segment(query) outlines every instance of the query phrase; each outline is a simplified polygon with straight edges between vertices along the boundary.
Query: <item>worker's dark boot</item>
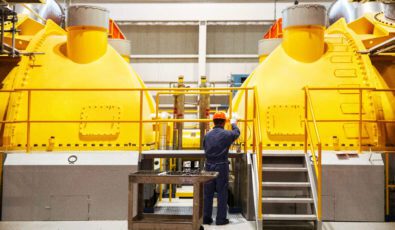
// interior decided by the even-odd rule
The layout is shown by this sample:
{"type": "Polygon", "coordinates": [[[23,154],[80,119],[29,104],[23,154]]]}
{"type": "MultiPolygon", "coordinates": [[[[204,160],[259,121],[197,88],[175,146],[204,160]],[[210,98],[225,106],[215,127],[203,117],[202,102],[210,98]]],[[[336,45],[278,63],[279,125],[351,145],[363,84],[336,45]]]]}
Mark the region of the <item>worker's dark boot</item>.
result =
{"type": "Polygon", "coordinates": [[[226,219],[222,220],[218,221],[217,219],[216,224],[217,225],[224,225],[229,224],[229,219],[226,219]]]}
{"type": "Polygon", "coordinates": [[[213,219],[211,218],[205,218],[204,216],[203,220],[203,224],[205,225],[209,225],[213,223],[213,219]]]}

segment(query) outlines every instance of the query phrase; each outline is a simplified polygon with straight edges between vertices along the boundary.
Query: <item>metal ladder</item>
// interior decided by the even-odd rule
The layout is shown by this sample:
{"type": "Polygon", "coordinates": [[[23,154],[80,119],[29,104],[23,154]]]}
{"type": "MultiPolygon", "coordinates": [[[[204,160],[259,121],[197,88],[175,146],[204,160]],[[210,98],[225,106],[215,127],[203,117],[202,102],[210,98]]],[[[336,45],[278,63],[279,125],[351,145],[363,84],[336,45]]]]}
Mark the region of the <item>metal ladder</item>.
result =
{"type": "Polygon", "coordinates": [[[310,157],[305,154],[301,151],[264,151],[262,155],[262,211],[263,227],[270,222],[278,222],[277,225],[286,225],[292,222],[314,222],[314,228],[319,230],[320,224],[317,220],[317,199],[315,183],[313,172],[310,166],[310,157]]]}

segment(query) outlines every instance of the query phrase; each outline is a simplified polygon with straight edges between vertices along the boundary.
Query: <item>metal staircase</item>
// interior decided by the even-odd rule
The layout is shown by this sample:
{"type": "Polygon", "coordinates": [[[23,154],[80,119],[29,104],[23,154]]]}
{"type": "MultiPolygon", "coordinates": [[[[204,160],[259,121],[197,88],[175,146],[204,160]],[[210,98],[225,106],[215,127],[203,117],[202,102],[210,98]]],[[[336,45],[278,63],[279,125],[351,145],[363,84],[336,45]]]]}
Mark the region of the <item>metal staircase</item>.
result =
{"type": "Polygon", "coordinates": [[[301,151],[291,151],[287,152],[273,151],[263,151],[262,156],[262,196],[261,200],[262,204],[262,212],[263,228],[270,222],[278,222],[277,225],[283,226],[293,222],[313,222],[316,229],[318,225],[316,211],[317,199],[313,172],[310,167],[309,158],[306,154],[301,151]]]}

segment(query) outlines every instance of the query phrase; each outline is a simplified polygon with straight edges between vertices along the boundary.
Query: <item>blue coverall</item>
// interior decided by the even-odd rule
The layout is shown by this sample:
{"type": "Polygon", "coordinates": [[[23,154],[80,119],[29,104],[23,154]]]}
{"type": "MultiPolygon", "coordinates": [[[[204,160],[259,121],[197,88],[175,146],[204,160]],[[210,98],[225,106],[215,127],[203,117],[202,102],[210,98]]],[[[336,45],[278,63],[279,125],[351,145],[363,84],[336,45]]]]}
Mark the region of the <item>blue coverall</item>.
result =
{"type": "Polygon", "coordinates": [[[222,126],[216,126],[210,131],[206,135],[203,142],[203,147],[205,152],[206,162],[206,171],[215,171],[220,173],[216,179],[209,182],[204,185],[204,221],[210,222],[212,214],[214,193],[216,190],[217,194],[218,207],[216,219],[217,224],[225,221],[227,214],[228,185],[229,175],[228,154],[231,144],[240,136],[240,131],[236,124],[232,124],[232,131],[225,130],[222,126]]]}

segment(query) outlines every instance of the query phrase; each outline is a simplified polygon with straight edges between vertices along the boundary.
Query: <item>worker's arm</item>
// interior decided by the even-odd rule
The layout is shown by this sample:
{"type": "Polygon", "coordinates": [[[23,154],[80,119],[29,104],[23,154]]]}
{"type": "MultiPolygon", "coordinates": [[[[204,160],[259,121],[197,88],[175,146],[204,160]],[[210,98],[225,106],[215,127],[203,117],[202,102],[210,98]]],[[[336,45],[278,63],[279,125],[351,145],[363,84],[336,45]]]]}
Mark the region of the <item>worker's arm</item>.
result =
{"type": "Polygon", "coordinates": [[[232,123],[231,126],[232,126],[232,130],[230,131],[231,135],[231,140],[232,142],[236,140],[240,135],[240,131],[239,128],[238,128],[236,123],[232,123]]]}

